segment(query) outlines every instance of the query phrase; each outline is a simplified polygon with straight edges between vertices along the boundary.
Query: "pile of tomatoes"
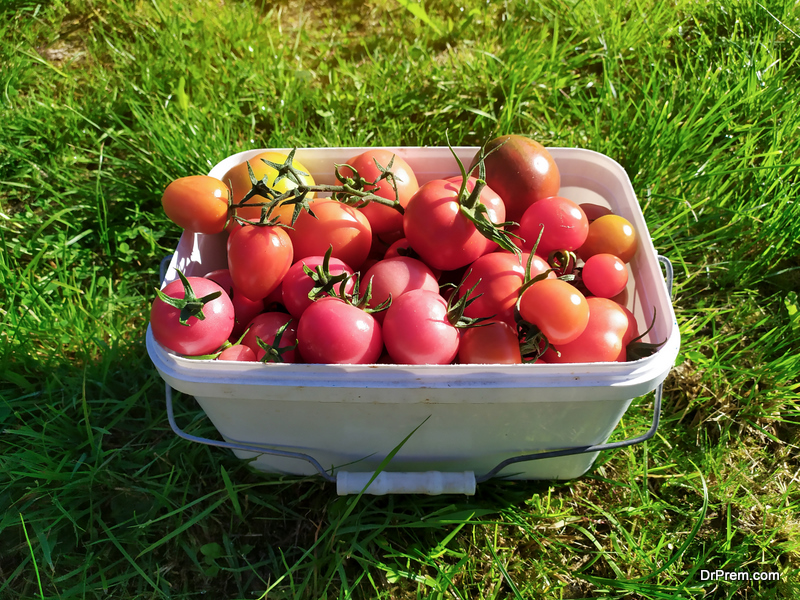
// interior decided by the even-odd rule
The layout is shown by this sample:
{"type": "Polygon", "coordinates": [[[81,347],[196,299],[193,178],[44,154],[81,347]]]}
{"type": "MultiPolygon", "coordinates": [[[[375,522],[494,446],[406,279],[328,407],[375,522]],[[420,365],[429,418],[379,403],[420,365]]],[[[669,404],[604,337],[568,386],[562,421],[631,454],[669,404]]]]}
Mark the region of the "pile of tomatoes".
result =
{"type": "Polygon", "coordinates": [[[461,174],[419,184],[410,165],[387,149],[372,149],[331,168],[341,185],[317,185],[307,169],[290,154],[268,152],[231,169],[221,180],[206,176],[183,177],[168,185],[161,200],[167,216],[186,231],[227,235],[227,268],[199,277],[181,277],[158,292],[150,316],[155,341],[183,356],[221,360],[355,364],[419,364],[625,361],[627,348],[641,337],[634,315],[625,307],[631,260],[638,248],[633,225],[601,205],[580,205],[559,195],[560,177],[556,164],[545,148],[530,138],[513,135],[492,140],[478,152],[468,169],[457,160],[461,174]]]}

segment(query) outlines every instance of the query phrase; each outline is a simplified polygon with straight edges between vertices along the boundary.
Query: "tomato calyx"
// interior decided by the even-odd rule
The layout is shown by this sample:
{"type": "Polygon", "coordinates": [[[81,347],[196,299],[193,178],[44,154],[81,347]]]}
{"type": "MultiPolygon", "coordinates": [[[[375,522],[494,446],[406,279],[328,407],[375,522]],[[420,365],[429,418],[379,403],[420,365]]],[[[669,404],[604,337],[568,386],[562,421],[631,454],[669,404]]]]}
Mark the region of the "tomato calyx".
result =
{"type": "Polygon", "coordinates": [[[284,333],[292,321],[290,317],[288,321],[276,330],[272,345],[268,343],[260,337],[256,337],[256,342],[260,348],[265,351],[265,355],[261,358],[260,362],[265,363],[282,363],[286,362],[283,357],[283,355],[292,351],[298,347],[299,342],[296,341],[292,346],[281,346],[280,344],[284,333]]]}
{"type": "MultiPolygon", "coordinates": [[[[522,239],[515,234],[505,231],[504,227],[519,225],[515,222],[511,221],[495,224],[488,217],[488,209],[480,200],[481,193],[487,185],[485,180],[486,174],[484,160],[489,155],[484,154],[485,144],[481,148],[479,152],[478,169],[478,177],[471,193],[467,193],[467,186],[469,178],[466,168],[457,155],[450,143],[447,133],[445,133],[447,144],[457,163],[461,174],[462,180],[456,199],[460,211],[468,220],[472,222],[479,233],[487,239],[497,244],[500,248],[514,253],[517,257],[521,257],[521,251],[512,238],[522,239]]],[[[496,148],[491,150],[489,154],[496,150],[496,148]]]]}
{"type": "Polygon", "coordinates": [[[631,340],[626,347],[626,361],[633,361],[653,355],[666,343],[666,340],[658,343],[650,343],[641,341],[643,337],[649,333],[654,327],[657,311],[656,307],[654,307],[654,314],[650,324],[646,331],[631,340]]]}
{"type": "Polygon", "coordinates": [[[354,167],[348,164],[334,164],[335,176],[342,186],[331,186],[343,188],[341,191],[334,191],[332,196],[335,200],[357,208],[362,208],[371,202],[375,202],[391,208],[403,215],[405,210],[400,202],[395,173],[391,171],[396,154],[392,156],[385,168],[374,156],[373,161],[380,174],[374,181],[365,180],[354,167]],[[368,189],[375,189],[384,180],[390,184],[395,196],[393,201],[371,193],[368,189]],[[348,176],[343,174],[341,170],[345,167],[354,173],[348,176]]]}
{"type": "Polygon", "coordinates": [[[567,250],[554,250],[549,253],[547,261],[558,277],[571,282],[575,278],[574,274],[576,269],[577,257],[575,252],[567,250]]]}
{"type": "Polygon", "coordinates": [[[493,315],[486,317],[478,317],[472,318],[465,315],[465,309],[483,294],[472,295],[482,280],[480,279],[472,286],[463,295],[459,293],[470,274],[472,270],[469,270],[458,285],[451,283],[444,284],[442,287],[452,287],[454,289],[447,302],[447,316],[448,320],[452,326],[458,329],[464,329],[483,326],[488,324],[497,315],[493,315]]]}
{"type": "Polygon", "coordinates": [[[213,292],[198,299],[189,282],[182,272],[176,269],[184,288],[184,298],[175,298],[167,295],[158,289],[155,290],[158,297],[165,303],[175,308],[180,310],[179,319],[180,325],[189,327],[188,321],[192,316],[202,321],[206,319],[203,311],[204,305],[221,296],[222,292],[220,291],[213,292]]]}
{"type": "Polygon", "coordinates": [[[313,281],[314,285],[308,293],[308,299],[315,300],[321,297],[331,295],[336,284],[342,284],[349,278],[349,274],[345,271],[335,275],[330,272],[330,262],[334,246],[330,246],[324,255],[322,264],[313,269],[313,270],[303,263],[303,270],[313,281]]]}

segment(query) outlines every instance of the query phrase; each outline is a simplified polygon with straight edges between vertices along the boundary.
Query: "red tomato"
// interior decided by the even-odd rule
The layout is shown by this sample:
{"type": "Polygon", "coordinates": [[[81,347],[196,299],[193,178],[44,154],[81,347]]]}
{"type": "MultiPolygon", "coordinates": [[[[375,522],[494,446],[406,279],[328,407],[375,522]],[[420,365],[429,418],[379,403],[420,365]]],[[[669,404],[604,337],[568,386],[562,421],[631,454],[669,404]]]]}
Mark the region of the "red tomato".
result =
{"type": "MultiPolygon", "coordinates": [[[[280,338],[280,348],[291,348],[297,341],[297,321],[287,314],[280,312],[267,312],[256,316],[248,325],[248,331],[241,342],[252,349],[259,361],[264,357],[265,351],[258,343],[259,338],[269,345],[274,345],[277,331],[286,324],[286,327],[280,338]]],[[[299,357],[295,348],[281,354],[282,362],[293,363],[299,362],[299,357]]]]}
{"type": "Polygon", "coordinates": [[[292,242],[283,227],[272,226],[248,225],[232,229],[227,244],[229,269],[235,288],[250,300],[263,300],[279,285],[292,264],[293,251],[292,242]]]}
{"type": "Polygon", "coordinates": [[[545,279],[534,283],[522,293],[519,302],[519,311],[522,318],[529,323],[537,326],[551,344],[566,344],[576,339],[586,328],[589,318],[589,309],[586,298],[575,287],[560,279],[545,279]]]}
{"type": "MultiPolygon", "coordinates": [[[[550,153],[539,143],[529,138],[518,135],[507,135],[496,138],[487,144],[485,150],[488,155],[485,160],[486,182],[505,202],[506,216],[509,220],[518,222],[527,208],[535,202],[544,198],[557,195],[560,187],[560,176],[558,168],[550,153]]],[[[471,169],[478,163],[478,157],[476,153],[471,169]]],[[[477,174],[477,168],[472,171],[473,176],[477,174]]]]}
{"type": "Polygon", "coordinates": [[[227,217],[228,209],[228,188],[221,180],[208,176],[188,176],[173,181],[166,188],[162,197],[162,205],[167,216],[178,226],[188,231],[209,234],[215,234],[223,231],[227,217]]]}
{"type": "Polygon", "coordinates": [[[574,251],[584,243],[588,234],[589,224],[586,216],[580,207],[570,200],[559,196],[554,196],[537,201],[527,209],[523,215],[517,232],[524,240],[522,247],[527,251],[531,251],[541,232],[541,238],[536,249],[536,254],[546,258],[553,250],[561,250],[574,251]]]}
{"type": "Polygon", "coordinates": [[[581,273],[583,283],[592,295],[605,298],[613,298],[622,292],[626,287],[628,280],[628,272],[624,262],[612,254],[600,253],[592,256],[587,259],[581,273]]]}
{"type": "Polygon", "coordinates": [[[383,349],[381,327],[370,314],[337,298],[327,297],[317,301],[307,308],[300,320],[298,328],[299,351],[304,360],[309,363],[340,364],[373,364],[377,362],[383,349]]]}
{"type": "Polygon", "coordinates": [[[223,360],[243,362],[256,362],[256,356],[252,349],[242,344],[236,344],[222,351],[216,360],[223,360]]]}
{"type": "MultiPolygon", "coordinates": [[[[393,158],[391,170],[394,175],[400,204],[405,208],[413,195],[420,188],[413,171],[406,161],[389,150],[381,149],[372,149],[348,160],[346,164],[357,171],[361,177],[368,181],[374,181],[382,175],[375,163],[375,159],[385,168],[393,158]]],[[[358,209],[368,218],[373,234],[380,235],[402,232],[403,226],[403,217],[396,209],[373,202],[358,209]]],[[[374,194],[392,201],[396,198],[394,189],[388,181],[384,180],[376,187],[367,185],[366,190],[374,194]]],[[[345,166],[340,169],[340,173],[344,176],[352,176],[353,170],[345,166]]]]}
{"type": "Polygon", "coordinates": [[[235,324],[230,338],[234,341],[240,337],[248,324],[253,318],[264,310],[264,302],[261,300],[251,300],[242,294],[236,293],[230,273],[229,269],[221,269],[208,273],[205,277],[219,284],[226,292],[230,298],[234,308],[235,320],[235,324]]]}
{"type": "Polygon", "coordinates": [[[500,321],[491,321],[480,326],[466,329],[462,333],[458,351],[458,361],[463,364],[518,364],[522,362],[519,343],[515,329],[507,323],[500,321]]]}
{"type": "Polygon", "coordinates": [[[584,332],[571,342],[562,344],[555,344],[544,353],[543,358],[549,363],[625,362],[626,358],[626,345],[636,335],[635,318],[633,337],[629,331],[631,323],[625,309],[607,298],[591,297],[586,299],[589,307],[589,319],[584,332]]]}
{"type": "MultiPolygon", "coordinates": [[[[277,184],[274,183],[278,173],[276,169],[266,164],[263,160],[268,160],[278,164],[283,164],[289,156],[278,152],[264,152],[249,160],[250,165],[257,180],[262,180],[265,176],[268,177],[268,184],[280,193],[293,189],[298,185],[287,177],[282,178],[277,184]]],[[[252,187],[246,161],[233,167],[222,177],[222,181],[230,185],[234,202],[239,203],[252,187]]],[[[291,204],[287,206],[278,207],[272,212],[271,217],[286,225],[291,224],[291,218],[294,208],[291,204]]],[[[237,215],[241,218],[258,221],[261,214],[261,207],[251,206],[245,206],[237,209],[237,215]]],[[[310,174],[300,177],[301,182],[307,185],[314,185],[314,178],[310,174]]],[[[291,165],[301,172],[310,173],[299,161],[293,160],[291,165]]],[[[247,203],[264,203],[268,200],[260,196],[253,196],[247,203]]],[[[314,196],[310,193],[309,198],[314,196]]]]}
{"type": "Polygon", "coordinates": [[[631,223],[623,217],[611,214],[599,217],[590,224],[587,238],[577,252],[580,257],[585,261],[593,255],[603,253],[611,254],[619,258],[627,264],[633,257],[637,248],[637,236],[631,223]]]}
{"type": "MultiPolygon", "coordinates": [[[[461,212],[458,197],[461,181],[460,176],[446,180],[433,180],[424,184],[409,202],[404,217],[404,230],[410,246],[429,267],[444,270],[454,270],[469,264],[484,254],[493,251],[497,246],[481,234],[470,220],[461,212]]],[[[487,207],[489,220],[496,224],[505,221],[505,210],[499,196],[486,186],[480,195],[480,202],[487,207]]],[[[467,187],[468,191],[473,190],[476,180],[470,177],[467,187]]]]}
{"type": "MultiPolygon", "coordinates": [[[[525,267],[529,256],[528,252],[522,255],[522,261],[510,252],[501,251],[484,255],[470,265],[463,285],[460,290],[461,295],[477,284],[472,296],[475,300],[466,307],[464,314],[472,318],[484,317],[502,321],[514,326],[514,310],[525,275],[525,267]]],[[[539,257],[534,255],[531,266],[531,278],[545,272],[551,267],[539,257]]],[[[556,278],[555,274],[551,272],[547,277],[556,278]]]]}
{"type": "Polygon", "coordinates": [[[372,241],[372,232],[367,218],[357,209],[333,200],[318,199],[311,207],[315,218],[304,211],[300,213],[293,230],[288,231],[293,245],[295,261],[308,256],[323,256],[329,248],[333,246],[332,256],[338,258],[355,270],[359,269],[369,254],[372,241]]]}
{"type": "MultiPolygon", "coordinates": [[[[208,279],[197,277],[188,277],[187,279],[196,298],[201,298],[219,291],[219,296],[205,304],[202,309],[203,321],[194,316],[188,317],[186,326],[180,323],[181,309],[172,306],[157,297],[152,304],[150,319],[153,336],[157,342],[168,349],[183,355],[196,356],[214,353],[229,337],[234,325],[234,309],[231,301],[223,289],[216,283],[208,279]]],[[[185,290],[182,281],[176,280],[165,286],[162,292],[169,297],[181,299],[185,299],[185,290]]]]}
{"type": "Polygon", "coordinates": [[[449,322],[447,312],[447,303],[438,293],[419,288],[402,295],[387,310],[383,325],[384,339],[387,351],[396,364],[450,364],[457,355],[460,335],[460,331],[449,322]]]}
{"type": "MultiPolygon", "coordinates": [[[[298,319],[313,301],[308,297],[315,284],[313,280],[303,269],[304,265],[314,271],[324,263],[324,256],[311,256],[299,260],[292,265],[283,280],[282,287],[283,304],[292,316],[298,319]]],[[[344,273],[353,276],[353,270],[342,261],[336,258],[331,258],[329,262],[329,273],[334,276],[344,273]]],[[[352,293],[354,286],[353,279],[349,277],[344,283],[344,291],[348,294],[352,293]]],[[[343,283],[334,286],[334,293],[340,293],[343,283]]]]}
{"type": "MultiPolygon", "coordinates": [[[[372,286],[371,295],[368,305],[371,309],[385,301],[391,296],[393,302],[402,295],[414,289],[427,289],[438,294],[439,286],[437,279],[428,267],[422,261],[402,256],[381,260],[369,268],[361,279],[359,293],[363,295],[371,282],[372,286]]],[[[382,324],[386,310],[372,314],[382,324]]]]}

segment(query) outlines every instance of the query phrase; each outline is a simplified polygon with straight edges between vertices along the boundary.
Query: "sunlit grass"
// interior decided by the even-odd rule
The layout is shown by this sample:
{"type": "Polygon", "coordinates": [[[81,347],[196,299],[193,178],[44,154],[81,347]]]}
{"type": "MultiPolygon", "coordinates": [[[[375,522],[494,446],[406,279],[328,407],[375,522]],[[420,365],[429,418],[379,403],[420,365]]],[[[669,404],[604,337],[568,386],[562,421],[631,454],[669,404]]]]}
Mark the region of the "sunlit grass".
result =
{"type": "MultiPolygon", "coordinates": [[[[84,0],[72,3],[15,1],[0,4],[0,534],[0,598],[287,598],[793,598],[798,585],[798,457],[800,225],[800,105],[795,89],[800,73],[800,13],[792,1],[645,2],[570,1],[425,3],[424,12],[403,2],[123,2],[84,0]],[[570,482],[487,482],[474,497],[362,497],[355,506],[320,481],[261,475],[227,452],[182,441],[168,429],[161,382],[144,349],[144,329],[161,258],[175,247],[179,233],[160,211],[160,194],[171,178],[204,172],[232,152],[257,147],[357,145],[442,145],[446,131],[454,144],[477,144],[498,133],[527,133],[549,146],[589,147],[620,161],[632,179],[657,250],[671,259],[676,271],[674,304],[682,337],[681,355],[665,386],[662,427],[647,444],[602,455],[587,476],[570,482]],[[779,583],[702,582],[703,569],[781,572],[779,583]]],[[[217,435],[190,398],[179,398],[176,418],[196,435],[217,435]]],[[[614,439],[647,429],[653,399],[645,398],[626,414],[614,439]]]]}

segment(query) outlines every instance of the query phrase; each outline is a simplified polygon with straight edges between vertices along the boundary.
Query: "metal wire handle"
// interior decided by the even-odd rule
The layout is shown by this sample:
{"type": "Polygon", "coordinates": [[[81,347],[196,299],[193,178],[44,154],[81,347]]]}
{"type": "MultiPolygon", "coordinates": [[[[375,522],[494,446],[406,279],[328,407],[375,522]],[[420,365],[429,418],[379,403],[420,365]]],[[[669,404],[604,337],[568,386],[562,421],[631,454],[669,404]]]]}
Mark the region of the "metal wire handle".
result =
{"type": "MultiPolygon", "coordinates": [[[[501,471],[511,465],[523,462],[610,450],[630,446],[646,441],[654,436],[659,426],[663,391],[663,380],[655,390],[654,413],[650,428],[643,434],[623,441],[584,446],[534,453],[512,457],[503,461],[484,475],[475,478],[476,483],[482,483],[496,476],[501,471]]],[[[336,476],[325,470],[317,460],[308,454],[278,450],[257,445],[218,441],[189,434],[180,429],[175,421],[172,394],[172,388],[166,383],[165,388],[168,420],[174,433],[187,440],[211,446],[303,460],[311,464],[326,481],[333,483],[337,481],[336,476]]],[[[659,255],[658,260],[665,269],[665,281],[668,293],[671,298],[673,283],[673,270],[671,262],[664,256],[659,255]]],[[[161,280],[163,281],[165,271],[170,257],[166,257],[161,264],[161,280]]]]}

